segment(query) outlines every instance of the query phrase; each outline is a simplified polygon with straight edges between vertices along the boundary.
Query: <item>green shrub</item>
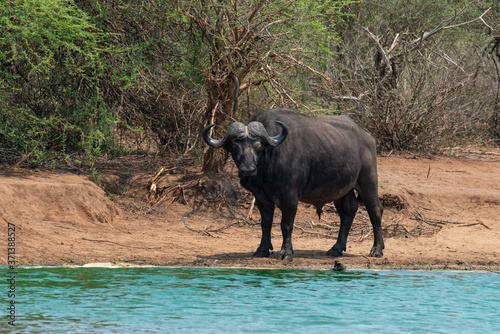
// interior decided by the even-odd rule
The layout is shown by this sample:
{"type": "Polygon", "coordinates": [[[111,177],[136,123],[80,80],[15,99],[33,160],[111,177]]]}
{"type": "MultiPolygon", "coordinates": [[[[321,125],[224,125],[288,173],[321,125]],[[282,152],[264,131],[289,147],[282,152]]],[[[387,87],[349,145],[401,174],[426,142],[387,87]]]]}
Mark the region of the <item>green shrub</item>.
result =
{"type": "Polygon", "coordinates": [[[0,108],[2,125],[0,135],[0,145],[5,148],[27,154],[31,152],[46,151],[46,154],[31,154],[31,160],[42,165],[45,159],[59,153],[63,154],[72,150],[89,150],[101,145],[113,130],[115,116],[106,108],[99,85],[102,67],[100,42],[103,36],[91,22],[88,16],[70,0],[16,0],[0,3],[0,83],[0,108]]]}

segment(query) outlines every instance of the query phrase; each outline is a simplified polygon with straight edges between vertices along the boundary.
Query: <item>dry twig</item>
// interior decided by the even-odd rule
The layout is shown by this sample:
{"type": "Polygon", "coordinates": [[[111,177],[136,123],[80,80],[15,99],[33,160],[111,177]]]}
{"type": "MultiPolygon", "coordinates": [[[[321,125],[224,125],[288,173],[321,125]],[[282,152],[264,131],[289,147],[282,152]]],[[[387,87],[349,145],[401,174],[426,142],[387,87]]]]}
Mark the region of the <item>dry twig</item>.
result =
{"type": "Polygon", "coordinates": [[[90,239],[86,238],[82,238],[82,240],[84,240],[94,242],[101,242],[110,243],[118,245],[122,247],[132,248],[147,249],[161,249],[161,247],[152,247],[134,246],[130,246],[121,244],[113,241],[105,240],[90,239]]]}
{"type": "Polygon", "coordinates": [[[423,217],[421,213],[415,209],[414,214],[414,218],[410,217],[410,218],[415,220],[435,227],[439,227],[440,230],[444,225],[451,224],[458,226],[468,227],[471,226],[480,225],[488,229],[492,229],[489,227],[482,222],[472,223],[468,223],[451,221],[440,219],[431,219],[423,217]]]}

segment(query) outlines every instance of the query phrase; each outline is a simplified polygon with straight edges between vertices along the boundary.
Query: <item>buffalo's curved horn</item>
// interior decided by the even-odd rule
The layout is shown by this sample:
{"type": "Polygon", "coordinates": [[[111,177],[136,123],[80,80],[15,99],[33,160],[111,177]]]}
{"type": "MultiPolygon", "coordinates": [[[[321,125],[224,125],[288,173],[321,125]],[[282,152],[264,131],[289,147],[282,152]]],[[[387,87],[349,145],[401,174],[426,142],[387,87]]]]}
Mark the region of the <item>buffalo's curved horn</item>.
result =
{"type": "Polygon", "coordinates": [[[278,135],[273,137],[270,136],[265,128],[262,123],[258,122],[250,122],[248,125],[249,131],[251,135],[258,137],[272,146],[277,146],[283,142],[286,138],[288,134],[288,129],[287,125],[279,121],[275,122],[280,125],[283,131],[278,135]]]}
{"type": "Polygon", "coordinates": [[[210,129],[214,126],[215,126],[215,123],[212,123],[204,128],[202,132],[202,134],[203,138],[208,145],[215,148],[218,148],[223,145],[222,140],[215,140],[210,137],[208,133],[210,129]]]}
{"type": "Polygon", "coordinates": [[[276,146],[280,144],[287,138],[288,134],[288,126],[284,123],[280,121],[274,121],[282,127],[282,132],[278,135],[274,137],[270,137],[270,139],[275,143],[270,145],[275,146],[276,146]]]}
{"type": "Polygon", "coordinates": [[[208,145],[215,148],[220,148],[226,144],[227,140],[231,139],[235,137],[239,134],[244,132],[244,124],[237,122],[235,122],[230,125],[225,134],[223,138],[219,140],[214,139],[209,136],[209,130],[216,124],[211,124],[204,128],[202,132],[203,138],[208,145]]]}

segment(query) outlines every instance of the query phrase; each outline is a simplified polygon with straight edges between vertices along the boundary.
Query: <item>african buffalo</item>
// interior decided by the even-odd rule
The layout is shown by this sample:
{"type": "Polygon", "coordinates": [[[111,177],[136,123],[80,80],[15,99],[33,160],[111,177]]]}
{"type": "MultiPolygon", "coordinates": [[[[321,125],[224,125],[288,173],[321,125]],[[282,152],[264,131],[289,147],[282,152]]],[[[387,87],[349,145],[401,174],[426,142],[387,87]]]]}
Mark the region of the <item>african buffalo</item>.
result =
{"type": "Polygon", "coordinates": [[[381,222],[383,209],[378,197],[378,189],[375,140],[347,116],[307,116],[288,109],[274,109],[259,113],[250,118],[247,126],[238,122],[232,123],[221,140],[212,139],[208,134],[212,124],[203,129],[203,137],[207,144],[215,148],[221,147],[230,152],[237,166],[241,185],[254,194],[261,216],[262,237],[260,245],[254,255],[258,257],[268,257],[273,247],[271,241],[271,230],[275,206],[282,211],[281,227],[283,238],[282,248],[279,254],[282,259],[293,260],[293,250],[291,236],[299,200],[314,205],[320,217],[324,205],[332,200],[340,216],[341,223],[337,241],[327,253],[333,256],[341,256],[346,249],[347,236],[358,208],[358,202],[354,190],[364,202],[373,227],[374,244],[369,255],[379,257],[383,255],[384,244],[382,235],[381,222]]]}

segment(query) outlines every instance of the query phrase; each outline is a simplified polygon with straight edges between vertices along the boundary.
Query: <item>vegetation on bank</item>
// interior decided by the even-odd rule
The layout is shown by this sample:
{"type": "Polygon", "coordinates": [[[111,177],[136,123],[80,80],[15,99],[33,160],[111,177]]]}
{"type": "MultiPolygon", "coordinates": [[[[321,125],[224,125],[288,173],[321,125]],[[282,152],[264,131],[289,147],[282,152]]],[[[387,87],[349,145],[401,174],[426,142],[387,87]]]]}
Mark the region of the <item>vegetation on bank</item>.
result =
{"type": "Polygon", "coordinates": [[[150,149],[182,156],[193,154],[205,160],[205,169],[218,170],[228,157],[205,149],[199,138],[200,128],[215,121],[220,132],[232,120],[243,120],[256,111],[277,107],[289,107],[307,114],[348,114],[375,136],[381,150],[429,150],[471,142],[488,145],[499,144],[500,137],[500,4],[490,0],[473,1],[421,0],[410,2],[399,0],[381,1],[291,0],[122,1],[70,0],[7,0],[0,3],[0,161],[28,165],[76,164],[84,163],[92,169],[94,157],[107,153],[124,154],[150,149]]]}

